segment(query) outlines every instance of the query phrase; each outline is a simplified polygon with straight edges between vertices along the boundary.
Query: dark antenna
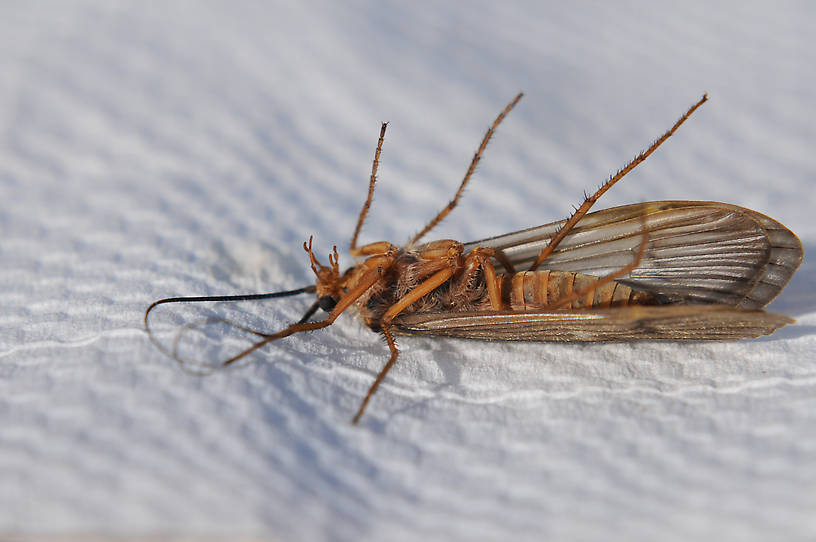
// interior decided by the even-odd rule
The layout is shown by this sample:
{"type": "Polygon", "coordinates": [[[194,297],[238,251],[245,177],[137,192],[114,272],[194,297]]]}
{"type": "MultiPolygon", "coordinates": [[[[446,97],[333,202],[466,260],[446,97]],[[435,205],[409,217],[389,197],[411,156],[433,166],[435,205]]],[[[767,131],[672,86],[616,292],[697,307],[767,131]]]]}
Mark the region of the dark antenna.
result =
{"type": "MultiPolygon", "coordinates": [[[[184,365],[190,364],[195,365],[200,364],[182,359],[178,356],[178,344],[184,332],[198,325],[210,323],[221,322],[255,335],[265,338],[271,335],[250,329],[237,323],[223,318],[215,317],[207,318],[196,324],[185,326],[176,337],[172,351],[168,350],[155,337],[149,324],[149,313],[159,305],[174,303],[205,302],[244,301],[262,300],[275,298],[286,297],[307,293],[316,293],[316,286],[311,285],[292,290],[260,294],[251,294],[220,296],[207,296],[173,297],[158,300],[151,304],[145,312],[144,319],[145,328],[151,341],[164,353],[184,365]]],[[[307,322],[319,308],[319,302],[315,301],[297,323],[301,324],[307,322]]],[[[239,358],[232,358],[230,362],[235,361],[239,358]]],[[[250,353],[248,351],[238,357],[250,353]]]]}

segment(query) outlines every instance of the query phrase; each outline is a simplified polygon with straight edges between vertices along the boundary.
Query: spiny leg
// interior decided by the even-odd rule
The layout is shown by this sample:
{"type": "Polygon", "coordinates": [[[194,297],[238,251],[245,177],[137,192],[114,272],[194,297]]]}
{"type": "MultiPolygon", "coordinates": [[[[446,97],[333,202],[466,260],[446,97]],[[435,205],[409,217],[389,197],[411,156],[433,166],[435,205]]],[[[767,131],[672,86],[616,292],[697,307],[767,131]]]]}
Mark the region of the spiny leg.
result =
{"type": "Polygon", "coordinates": [[[599,278],[598,281],[583,289],[573,293],[559,300],[555,303],[547,307],[548,310],[558,309],[571,305],[574,301],[583,297],[595,291],[599,288],[629,273],[639,266],[642,261],[644,255],[648,244],[648,228],[646,223],[645,214],[641,215],[641,232],[642,238],[635,258],[628,264],[622,268],[614,272],[599,278]]]}
{"type": "Polygon", "coordinates": [[[381,152],[388,123],[383,122],[381,128],[374,159],[372,164],[372,168],[367,198],[363,206],[359,215],[357,224],[349,248],[353,252],[356,248],[357,241],[372,201],[381,152]]]}
{"type": "Polygon", "coordinates": [[[384,324],[381,328],[389,347],[391,354],[389,360],[377,376],[360,405],[357,412],[352,420],[352,424],[357,424],[365,410],[371,398],[378,388],[381,383],[396,361],[399,353],[390,331],[390,325],[384,324]]]}
{"type": "Polygon", "coordinates": [[[453,267],[439,271],[431,276],[389,308],[383,316],[380,325],[382,331],[388,343],[391,354],[389,360],[380,372],[368,391],[352,421],[353,425],[358,422],[371,398],[388,372],[394,364],[398,356],[398,350],[390,332],[391,322],[400,313],[418,300],[443,284],[453,276],[453,267]]]}
{"type": "Polygon", "coordinates": [[[498,126],[523,96],[523,93],[519,93],[503,110],[497,117],[486,133],[479,147],[476,152],[466,173],[453,199],[427,225],[417,234],[413,238],[408,244],[411,245],[417,242],[443,220],[456,206],[470,178],[474,172],[489,141],[498,126]]]}
{"type": "MultiPolygon", "coordinates": [[[[314,293],[316,290],[315,286],[307,286],[293,290],[261,294],[230,295],[224,296],[205,296],[177,297],[161,299],[152,303],[146,310],[144,316],[144,326],[149,338],[160,351],[174,359],[183,366],[189,365],[194,366],[209,365],[199,362],[183,359],[177,355],[177,346],[182,335],[187,331],[201,325],[220,322],[260,337],[266,337],[267,334],[248,328],[230,320],[218,317],[209,317],[197,322],[186,325],[179,331],[175,340],[173,349],[168,350],[155,336],[149,322],[150,313],[157,307],[161,305],[174,303],[210,302],[261,300],[291,296],[306,293],[314,293]]],[[[300,323],[306,322],[319,307],[316,301],[299,322],[300,323]]]]}
{"type": "Polygon", "coordinates": [[[326,327],[333,324],[335,320],[370,288],[381,280],[385,270],[393,264],[393,258],[389,256],[377,256],[371,258],[362,265],[368,265],[372,268],[364,274],[356,286],[352,288],[342,296],[326,319],[318,322],[300,322],[293,324],[281,331],[273,334],[263,334],[264,338],[238,354],[225,361],[222,365],[226,366],[235,362],[261,347],[271,342],[291,335],[295,333],[306,331],[312,331],[326,327]]]}
{"type": "Polygon", "coordinates": [[[694,112],[701,105],[708,99],[706,94],[695,104],[667,131],[661,137],[654,141],[649,148],[639,154],[614,175],[609,178],[592,196],[586,196],[584,201],[581,205],[564,224],[551,239],[549,243],[541,252],[529,269],[531,271],[536,270],[553,252],[564,238],[586,214],[602,195],[634,168],[641,163],[675,132],[694,112]]]}
{"type": "MultiPolygon", "coordinates": [[[[383,316],[381,323],[381,329],[388,343],[391,354],[389,360],[380,372],[368,391],[352,421],[353,425],[358,422],[366,408],[368,403],[389,371],[395,363],[399,353],[390,331],[392,321],[399,314],[424,296],[432,292],[453,277],[455,265],[436,272],[389,308],[383,316]]],[[[494,255],[494,250],[487,248],[477,248],[469,253],[464,264],[465,274],[474,274],[479,268],[483,269],[491,303],[497,311],[500,307],[500,293],[498,289],[495,271],[489,258],[494,255]]],[[[469,278],[464,276],[459,279],[466,282],[469,278]]]]}

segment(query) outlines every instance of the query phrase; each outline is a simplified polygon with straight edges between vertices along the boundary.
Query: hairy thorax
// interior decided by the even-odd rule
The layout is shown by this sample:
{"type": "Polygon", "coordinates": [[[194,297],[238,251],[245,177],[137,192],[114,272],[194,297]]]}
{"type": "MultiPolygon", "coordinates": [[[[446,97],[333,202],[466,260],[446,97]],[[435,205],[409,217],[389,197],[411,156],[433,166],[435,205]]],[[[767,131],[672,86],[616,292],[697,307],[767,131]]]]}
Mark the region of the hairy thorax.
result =
{"type": "MultiPolygon", "coordinates": [[[[401,311],[402,315],[420,312],[489,312],[497,310],[489,298],[485,272],[480,268],[470,269],[460,244],[454,241],[443,240],[400,251],[393,266],[385,272],[384,279],[358,300],[356,307],[364,322],[373,329],[378,330],[383,316],[388,309],[436,272],[451,267],[455,270],[451,278],[401,311]]],[[[500,294],[501,304],[498,310],[528,311],[543,310],[556,306],[560,301],[586,289],[592,290],[569,303],[564,309],[611,307],[633,305],[650,305],[658,303],[650,294],[635,290],[617,281],[605,283],[593,289],[592,285],[602,280],[592,275],[564,271],[541,270],[499,274],[494,278],[500,294]]]]}

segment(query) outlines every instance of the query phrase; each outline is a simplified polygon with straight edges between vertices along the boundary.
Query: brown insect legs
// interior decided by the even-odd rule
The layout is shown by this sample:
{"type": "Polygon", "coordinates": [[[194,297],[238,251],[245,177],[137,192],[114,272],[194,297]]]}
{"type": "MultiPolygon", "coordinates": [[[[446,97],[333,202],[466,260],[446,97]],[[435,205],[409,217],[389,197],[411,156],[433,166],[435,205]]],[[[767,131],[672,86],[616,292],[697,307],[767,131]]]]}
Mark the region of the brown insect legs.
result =
{"type": "Polygon", "coordinates": [[[588,212],[598,199],[616,183],[642,162],[675,132],[693,113],[699,107],[709,98],[705,95],[695,104],[667,131],[659,138],[652,143],[649,148],[640,153],[621,169],[607,180],[593,195],[585,197],[584,201],[553,237],[548,245],[543,249],[529,269],[531,271],[536,270],[551,254],[569,232],[588,212]]]}
{"type": "MultiPolygon", "coordinates": [[[[353,425],[359,421],[371,398],[398,358],[399,352],[390,330],[392,320],[405,309],[423,297],[431,293],[452,278],[459,265],[458,261],[461,254],[461,244],[458,251],[452,246],[447,256],[452,263],[445,269],[436,272],[408,293],[386,311],[380,323],[380,328],[388,344],[391,354],[388,361],[378,374],[368,391],[352,421],[353,425]]],[[[499,114],[486,132],[454,197],[421,231],[412,238],[408,245],[413,245],[436,226],[455,208],[481,157],[496,129],[524,95],[520,92],[499,114]]],[[[372,168],[367,199],[364,203],[359,216],[357,225],[350,244],[350,251],[353,256],[366,255],[370,251],[381,247],[383,243],[375,243],[358,249],[356,245],[358,237],[372,200],[378,166],[385,134],[387,123],[382,123],[372,168]]],[[[495,277],[495,271],[487,258],[480,258],[480,262],[485,262],[486,272],[495,277]]],[[[496,256],[491,249],[490,254],[498,258],[508,269],[512,269],[512,264],[502,255],[496,256]]],[[[489,289],[491,298],[497,297],[494,286],[489,289]]],[[[389,249],[394,247],[388,243],[389,249]]]]}
{"type": "Polygon", "coordinates": [[[523,96],[523,93],[519,93],[502,111],[496,118],[485,134],[478,148],[473,157],[469,167],[452,200],[417,234],[410,240],[409,245],[413,245],[433,229],[437,225],[454,209],[462,195],[466,186],[475,170],[487,146],[495,131],[499,125],[520,100],[523,96]]]}
{"type": "MultiPolygon", "coordinates": [[[[398,357],[399,352],[390,330],[392,321],[399,313],[449,280],[466,265],[458,264],[437,272],[390,307],[383,316],[380,326],[392,354],[369,389],[352,421],[357,424],[369,401],[398,357]]],[[[674,133],[707,98],[705,93],[702,98],[695,104],[666,132],[609,179],[592,196],[587,196],[582,204],[553,237],[529,269],[534,270],[550,256],[564,238],[605,192],[643,161],[674,133]]],[[[453,199],[409,242],[408,247],[413,245],[443,220],[457,204],[496,128],[522,97],[524,93],[519,93],[501,112],[487,131],[453,199]]],[[[549,309],[556,309],[567,306],[575,300],[593,292],[598,288],[630,272],[639,265],[645,252],[648,238],[648,230],[643,217],[642,230],[643,240],[633,261],[619,270],[604,277],[588,288],[561,299],[549,309]]],[[[358,252],[355,248],[358,235],[371,202],[386,125],[384,122],[381,129],[371,175],[368,196],[363,206],[351,244],[353,253],[358,252]]],[[[480,257],[477,265],[485,273],[491,304],[497,311],[499,302],[495,286],[496,273],[489,257],[480,257]]],[[[513,266],[501,251],[490,250],[489,256],[501,262],[508,272],[513,272],[513,266]]],[[[476,248],[470,253],[475,257],[478,251],[485,249],[476,248]]]]}
{"type": "MultiPolygon", "coordinates": [[[[509,274],[514,272],[513,265],[500,249],[477,247],[465,254],[461,242],[446,240],[417,245],[418,241],[443,220],[456,206],[496,129],[523,96],[520,92],[499,114],[486,132],[454,197],[403,249],[383,240],[357,247],[358,238],[371,205],[387,124],[382,123],[372,166],[367,197],[362,207],[349,247],[351,255],[366,259],[340,274],[336,246],[329,258],[329,266],[321,265],[312,251],[312,238],[304,246],[317,279],[315,285],[289,291],[255,295],[171,298],[155,301],[145,312],[145,327],[151,339],[164,352],[181,362],[175,347],[170,352],[155,339],[149,326],[149,313],[156,307],[164,303],[210,301],[228,301],[275,298],[305,293],[316,293],[318,298],[299,321],[276,333],[259,332],[221,318],[211,318],[206,320],[226,323],[261,338],[252,345],[221,364],[228,365],[271,342],[299,332],[316,330],[329,326],[350,307],[355,306],[369,326],[382,332],[389,347],[390,357],[369,388],[351,422],[356,424],[383,380],[398,358],[399,352],[392,333],[393,320],[417,303],[431,299],[442,290],[453,299],[457,296],[468,297],[480,272],[491,309],[497,311],[503,308],[498,278],[492,262],[496,259],[509,274]],[[319,307],[330,313],[324,320],[308,322],[319,307]],[[371,310],[371,301],[386,303],[381,312],[371,310]],[[376,298],[385,293],[391,296],[376,298]]],[[[587,196],[582,204],[549,241],[529,270],[534,270],[550,256],[564,238],[604,193],[653,152],[708,98],[705,94],[668,131],[608,180],[592,196],[587,196]]],[[[552,310],[560,308],[633,270],[643,258],[648,238],[648,229],[643,217],[642,232],[643,240],[633,261],[617,271],[599,279],[595,284],[557,301],[547,309],[552,310]]]]}

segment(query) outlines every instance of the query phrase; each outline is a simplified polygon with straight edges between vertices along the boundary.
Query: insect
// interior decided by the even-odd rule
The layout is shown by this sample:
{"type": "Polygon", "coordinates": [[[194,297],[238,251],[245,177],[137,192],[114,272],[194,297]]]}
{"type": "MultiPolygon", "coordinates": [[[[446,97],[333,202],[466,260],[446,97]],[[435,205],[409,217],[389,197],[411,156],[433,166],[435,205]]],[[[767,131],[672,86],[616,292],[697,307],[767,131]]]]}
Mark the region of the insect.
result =
{"type": "Polygon", "coordinates": [[[592,206],[610,188],[657,149],[708,99],[705,94],[666,132],[586,198],[569,219],[471,243],[446,240],[419,242],[455,208],[497,127],[523,96],[519,94],[505,107],[486,132],[453,199],[402,248],[386,241],[357,246],[358,238],[371,205],[387,123],[382,124],[372,166],[367,195],[350,242],[350,254],[359,261],[341,273],[336,245],[324,266],[313,252],[311,236],[304,246],[317,279],[315,285],[274,293],[231,296],[179,297],[158,300],[149,306],[144,317],[146,330],[158,348],[180,361],[175,346],[169,351],[155,339],[149,325],[149,313],[161,304],[182,302],[257,300],[313,293],[317,298],[299,321],[275,333],[259,332],[221,318],[212,318],[253,334],[259,338],[253,345],[221,363],[226,366],[267,344],[296,333],[326,328],[350,308],[356,311],[366,325],[384,336],[391,355],[368,390],[351,422],[357,424],[369,401],[399,356],[394,334],[432,335],[491,340],[571,341],[690,340],[735,340],[768,334],[794,320],[760,310],[780,293],[802,261],[803,249],[797,237],[780,223],[755,211],[723,203],[692,201],[659,201],[622,206],[587,214],[592,206]],[[319,308],[329,314],[323,320],[310,321],[319,308]]]}

